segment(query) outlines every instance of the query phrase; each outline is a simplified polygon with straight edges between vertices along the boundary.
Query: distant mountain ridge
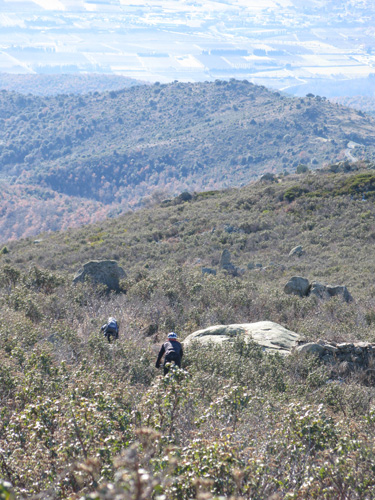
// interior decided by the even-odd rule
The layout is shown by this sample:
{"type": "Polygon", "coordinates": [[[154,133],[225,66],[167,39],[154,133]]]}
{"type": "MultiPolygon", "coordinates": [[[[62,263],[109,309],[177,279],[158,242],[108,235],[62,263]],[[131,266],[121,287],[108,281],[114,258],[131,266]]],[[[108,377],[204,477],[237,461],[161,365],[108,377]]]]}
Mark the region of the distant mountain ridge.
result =
{"type": "Polygon", "coordinates": [[[38,96],[49,96],[61,94],[85,94],[96,91],[101,92],[123,89],[134,85],[138,85],[146,83],[127,77],[118,75],[96,74],[19,74],[0,73],[0,89],[17,92],[23,94],[32,94],[38,96]]]}
{"type": "MultiPolygon", "coordinates": [[[[51,214],[54,220],[53,229],[57,229],[67,210],[73,223],[77,205],[89,203],[94,216],[96,205],[102,217],[110,213],[115,214],[141,205],[145,197],[160,189],[173,195],[185,190],[200,191],[245,185],[265,172],[295,171],[299,163],[314,168],[341,160],[375,159],[375,119],[361,112],[332,103],[320,97],[289,98],[248,82],[232,80],[192,84],[176,82],[168,85],[136,86],[116,91],[83,95],[61,95],[50,97],[27,96],[7,91],[0,92],[0,176],[6,177],[9,192],[17,185],[36,185],[46,192],[37,196],[55,200],[51,214]]],[[[5,236],[20,237],[26,230],[24,219],[20,220],[18,233],[10,232],[14,215],[7,220],[9,206],[5,201],[0,208],[4,214],[2,231],[5,236]]],[[[82,223],[77,211],[76,225],[82,223]]],[[[13,202],[17,205],[19,198],[15,196],[13,202]]]]}

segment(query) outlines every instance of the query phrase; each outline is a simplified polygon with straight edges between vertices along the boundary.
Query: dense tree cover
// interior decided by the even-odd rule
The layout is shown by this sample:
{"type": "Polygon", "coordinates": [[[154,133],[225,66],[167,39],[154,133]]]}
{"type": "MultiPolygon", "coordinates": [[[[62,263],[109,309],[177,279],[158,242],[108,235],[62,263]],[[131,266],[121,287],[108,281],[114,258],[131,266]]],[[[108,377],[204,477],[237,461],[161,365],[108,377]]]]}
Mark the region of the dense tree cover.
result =
{"type": "Polygon", "coordinates": [[[348,157],[373,158],[375,144],[374,119],[354,110],[331,103],[319,97],[289,98],[248,82],[232,80],[191,84],[176,83],[165,85],[137,86],[117,91],[84,95],[60,95],[52,97],[39,97],[4,91],[0,92],[0,174],[17,183],[27,183],[50,189],[58,193],[95,200],[105,204],[115,204],[119,211],[139,206],[143,198],[155,189],[163,189],[173,194],[187,190],[206,190],[246,184],[264,172],[295,171],[299,164],[307,164],[313,168],[348,157]],[[348,140],[359,144],[354,151],[347,148],[348,140]]]}
{"type": "Polygon", "coordinates": [[[186,350],[183,367],[164,379],[154,367],[157,352],[166,332],[175,329],[182,339],[196,329],[214,324],[273,320],[313,340],[374,341],[373,327],[375,302],[373,245],[375,237],[374,170],[358,170],[346,163],[326,170],[265,180],[241,189],[196,193],[94,225],[41,237],[37,245],[30,239],[8,243],[0,252],[0,494],[6,498],[36,496],[47,498],[208,500],[214,498],[277,499],[336,498],[369,499],[374,497],[375,392],[371,372],[343,373],[341,379],[333,378],[331,366],[295,353],[287,358],[265,355],[257,345],[245,345],[240,337],[230,348],[192,346],[186,350]],[[128,273],[116,295],[86,283],[72,286],[73,272],[88,258],[116,258],[128,273]],[[355,300],[348,304],[336,297],[328,301],[284,295],[283,284],[294,274],[327,283],[347,285],[355,300]],[[108,345],[99,328],[110,314],[116,316],[121,326],[119,341],[108,345]],[[223,249],[230,249],[232,262],[242,270],[236,277],[217,267],[223,249]],[[300,257],[289,257],[289,250],[300,243],[306,252],[300,257]],[[201,274],[202,265],[217,269],[217,275],[201,274]]]}

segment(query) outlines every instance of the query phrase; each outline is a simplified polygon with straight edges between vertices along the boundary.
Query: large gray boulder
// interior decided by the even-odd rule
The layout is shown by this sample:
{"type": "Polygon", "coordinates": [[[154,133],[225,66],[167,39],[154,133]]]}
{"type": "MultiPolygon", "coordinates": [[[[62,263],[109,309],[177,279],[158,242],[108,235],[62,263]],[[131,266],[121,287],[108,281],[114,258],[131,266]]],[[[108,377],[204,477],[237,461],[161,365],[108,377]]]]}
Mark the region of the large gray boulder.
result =
{"type": "Polygon", "coordinates": [[[307,296],[309,292],[310,286],[309,280],[305,278],[298,276],[294,276],[287,282],[284,288],[284,292],[288,294],[299,295],[297,296],[303,297],[307,296]]]}
{"type": "Polygon", "coordinates": [[[94,283],[99,284],[98,283],[106,285],[111,290],[119,291],[119,281],[126,276],[125,271],[120,267],[116,261],[108,260],[101,261],[90,261],[83,265],[83,266],[76,274],[73,280],[73,283],[83,282],[85,279],[89,279],[94,283]]]}
{"type": "Polygon", "coordinates": [[[218,325],[199,330],[189,335],[183,342],[186,347],[194,341],[205,344],[209,343],[220,344],[224,342],[233,342],[236,336],[243,335],[246,342],[253,341],[262,346],[263,350],[272,353],[289,354],[294,347],[296,347],[301,339],[300,335],[283,327],[276,323],[269,321],[260,321],[262,322],[240,324],[224,325],[218,325]]]}

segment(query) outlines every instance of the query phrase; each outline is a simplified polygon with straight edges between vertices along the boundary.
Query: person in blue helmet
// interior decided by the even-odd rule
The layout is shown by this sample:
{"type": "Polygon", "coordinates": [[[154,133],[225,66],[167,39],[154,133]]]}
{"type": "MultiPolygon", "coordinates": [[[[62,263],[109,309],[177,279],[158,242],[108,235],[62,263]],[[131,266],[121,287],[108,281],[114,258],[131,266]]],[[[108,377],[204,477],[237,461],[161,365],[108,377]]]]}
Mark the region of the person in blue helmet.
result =
{"type": "Polygon", "coordinates": [[[156,368],[160,367],[162,357],[165,355],[163,366],[164,370],[164,375],[168,374],[170,365],[166,365],[173,363],[180,368],[183,355],[183,348],[181,344],[177,339],[177,334],[171,331],[168,335],[168,340],[161,346],[156,363],[156,368]]]}

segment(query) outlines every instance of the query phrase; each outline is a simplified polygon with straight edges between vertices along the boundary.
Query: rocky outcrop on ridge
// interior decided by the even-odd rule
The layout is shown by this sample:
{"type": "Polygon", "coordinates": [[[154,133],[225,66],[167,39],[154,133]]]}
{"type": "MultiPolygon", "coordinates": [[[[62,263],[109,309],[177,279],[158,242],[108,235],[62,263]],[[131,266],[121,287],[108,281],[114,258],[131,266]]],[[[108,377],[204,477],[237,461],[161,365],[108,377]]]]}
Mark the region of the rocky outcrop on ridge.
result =
{"type": "Polygon", "coordinates": [[[353,301],[353,299],[346,286],[338,285],[333,286],[324,284],[314,281],[310,283],[308,279],[298,276],[294,276],[284,285],[284,293],[296,295],[302,297],[306,297],[313,294],[321,299],[327,299],[336,296],[342,297],[347,302],[353,301]]]}

